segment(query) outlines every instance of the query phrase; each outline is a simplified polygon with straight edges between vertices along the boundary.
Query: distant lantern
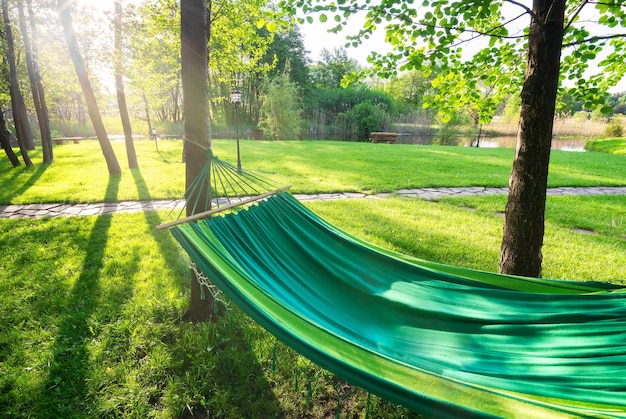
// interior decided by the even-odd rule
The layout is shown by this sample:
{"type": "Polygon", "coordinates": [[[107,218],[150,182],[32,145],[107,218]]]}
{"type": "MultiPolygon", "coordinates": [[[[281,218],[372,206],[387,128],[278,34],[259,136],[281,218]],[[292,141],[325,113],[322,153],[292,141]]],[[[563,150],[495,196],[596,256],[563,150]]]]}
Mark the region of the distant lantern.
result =
{"type": "Polygon", "coordinates": [[[236,132],[237,154],[237,167],[240,174],[242,170],[241,167],[241,159],[240,155],[239,136],[238,110],[239,105],[241,104],[242,95],[241,90],[235,89],[231,93],[231,103],[235,105],[235,118],[236,132]]]}
{"type": "Polygon", "coordinates": [[[236,89],[231,92],[231,103],[236,104],[234,105],[239,105],[241,104],[242,94],[240,90],[239,90],[236,89]]]}

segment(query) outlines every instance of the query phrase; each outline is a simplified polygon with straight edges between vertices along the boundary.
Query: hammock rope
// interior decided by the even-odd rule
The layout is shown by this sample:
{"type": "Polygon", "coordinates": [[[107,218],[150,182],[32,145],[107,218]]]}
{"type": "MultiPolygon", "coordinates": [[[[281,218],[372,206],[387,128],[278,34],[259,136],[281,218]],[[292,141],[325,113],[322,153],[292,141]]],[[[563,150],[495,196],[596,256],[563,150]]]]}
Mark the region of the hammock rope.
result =
{"type": "Polygon", "coordinates": [[[472,270],[425,261],[383,249],[353,236],[320,218],[287,192],[264,191],[277,186],[239,172],[235,166],[212,161],[213,189],[219,189],[219,198],[211,200],[225,208],[244,201],[249,207],[217,217],[201,217],[171,225],[170,231],[195,264],[227,296],[261,326],[308,359],[349,382],[424,415],[441,418],[475,417],[480,418],[504,417],[515,418],[580,417],[626,418],[626,286],[605,283],[531,279],[472,270]],[[234,199],[223,196],[224,190],[235,191],[234,199]]]}
{"type": "Polygon", "coordinates": [[[268,178],[237,167],[219,158],[213,154],[212,150],[208,149],[208,162],[193,181],[185,193],[185,204],[172,209],[166,216],[161,224],[155,228],[158,230],[167,229],[179,224],[204,218],[223,211],[230,210],[267,198],[272,195],[287,190],[290,186],[280,184],[268,178]],[[187,207],[191,207],[193,215],[186,217],[184,215],[187,207]],[[177,209],[179,214],[174,215],[177,209]],[[211,193],[203,193],[208,190],[211,193]]]}

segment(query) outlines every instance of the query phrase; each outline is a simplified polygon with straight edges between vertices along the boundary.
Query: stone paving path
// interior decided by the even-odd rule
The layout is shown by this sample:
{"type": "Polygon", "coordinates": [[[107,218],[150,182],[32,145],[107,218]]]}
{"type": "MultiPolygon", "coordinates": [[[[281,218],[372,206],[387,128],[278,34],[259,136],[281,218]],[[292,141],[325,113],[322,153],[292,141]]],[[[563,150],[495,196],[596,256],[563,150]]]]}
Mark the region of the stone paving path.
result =
{"type": "MultiPolygon", "coordinates": [[[[126,201],[111,203],[68,204],[35,204],[0,206],[0,218],[33,218],[67,216],[90,216],[118,212],[136,212],[150,210],[170,209],[183,206],[183,200],[173,200],[134,201],[126,201]]],[[[361,193],[326,193],[309,195],[305,194],[293,194],[296,198],[302,201],[321,200],[354,199],[373,199],[395,195],[432,200],[447,197],[458,196],[503,195],[508,193],[508,188],[462,187],[456,188],[431,188],[405,189],[399,190],[394,193],[369,194],[361,193]]],[[[626,186],[622,187],[564,187],[548,189],[548,195],[553,196],[598,195],[626,195],[626,186]]]]}

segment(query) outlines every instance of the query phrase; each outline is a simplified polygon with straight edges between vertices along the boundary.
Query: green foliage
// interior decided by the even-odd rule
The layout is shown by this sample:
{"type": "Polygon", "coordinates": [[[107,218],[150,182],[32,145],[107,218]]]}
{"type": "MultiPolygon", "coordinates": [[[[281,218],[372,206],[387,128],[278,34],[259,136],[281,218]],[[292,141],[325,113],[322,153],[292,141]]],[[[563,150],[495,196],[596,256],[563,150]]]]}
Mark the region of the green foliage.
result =
{"type": "Polygon", "coordinates": [[[181,66],[180,59],[180,12],[177,1],[171,0],[151,0],[139,5],[128,18],[128,27],[127,34],[130,48],[128,60],[126,64],[127,74],[130,79],[129,93],[135,97],[135,114],[145,117],[145,106],[157,111],[152,114],[153,119],[172,121],[180,120],[182,116],[179,99],[182,95],[180,77],[181,66]],[[145,94],[147,104],[142,100],[145,94]]]}
{"type": "Polygon", "coordinates": [[[512,123],[517,124],[519,120],[520,108],[520,103],[521,99],[519,95],[514,94],[509,96],[506,100],[505,105],[502,115],[506,123],[512,123]]]}
{"type": "Polygon", "coordinates": [[[359,70],[358,62],[348,56],[347,51],[343,48],[337,48],[332,51],[326,49],[322,49],[321,58],[318,62],[310,68],[310,73],[313,86],[324,89],[335,89],[340,87],[344,77],[359,70]]]}
{"type": "Polygon", "coordinates": [[[384,131],[386,127],[390,125],[390,115],[381,105],[372,103],[369,101],[359,103],[343,114],[345,119],[355,126],[358,132],[359,141],[367,141],[369,138],[369,134],[374,131],[384,131]]]}
{"type": "Polygon", "coordinates": [[[561,92],[557,98],[556,111],[557,116],[562,117],[570,116],[582,110],[583,101],[578,100],[572,95],[566,92],[561,92]]]}
{"type": "MultiPolygon", "coordinates": [[[[623,77],[626,72],[626,66],[620,58],[623,54],[626,43],[623,36],[617,36],[616,29],[626,24],[626,15],[623,9],[618,4],[598,3],[593,11],[597,17],[597,23],[602,35],[590,33],[580,19],[574,19],[581,26],[571,25],[565,35],[564,45],[574,46],[574,48],[567,49],[561,64],[562,79],[574,81],[576,85],[568,91],[577,98],[583,100],[585,109],[603,108],[605,113],[609,112],[608,98],[609,100],[608,90],[616,85],[623,77]],[[592,75],[588,76],[591,71],[592,75]]],[[[575,11],[579,6],[572,3],[569,11],[575,11]]]]}
{"type": "Polygon", "coordinates": [[[446,121],[441,121],[435,137],[433,140],[433,144],[438,145],[455,146],[460,144],[462,127],[468,123],[468,117],[461,114],[456,114],[446,121]]]}
{"type": "Polygon", "coordinates": [[[272,65],[268,73],[268,78],[273,78],[287,71],[291,81],[297,84],[302,92],[307,92],[310,88],[309,65],[301,33],[297,26],[275,32],[273,42],[269,45],[262,62],[272,65]]]}
{"type": "Polygon", "coordinates": [[[403,108],[402,110],[406,112],[417,109],[421,109],[424,103],[424,96],[432,90],[431,85],[433,76],[426,77],[421,71],[413,70],[393,77],[389,79],[384,88],[386,92],[390,94],[394,99],[400,103],[403,108]]]}
{"type": "Polygon", "coordinates": [[[591,120],[595,121],[608,122],[611,120],[612,112],[612,108],[608,107],[604,108],[597,108],[592,111],[590,115],[591,120]]]}
{"type": "Polygon", "coordinates": [[[609,104],[612,106],[614,114],[626,114],[626,93],[622,92],[620,93],[612,94],[608,100],[609,104]]]}
{"type": "Polygon", "coordinates": [[[299,99],[297,86],[289,80],[289,75],[285,73],[266,82],[262,96],[261,115],[259,126],[264,132],[267,137],[275,140],[286,139],[295,139],[299,136],[303,123],[301,115],[302,109],[299,99]]]}
{"type": "MultiPolygon", "coordinates": [[[[268,8],[266,0],[217,0],[209,3],[210,40],[208,48],[213,118],[223,122],[231,112],[225,108],[230,106],[228,99],[231,91],[237,83],[244,94],[244,102],[256,104],[255,92],[260,87],[256,84],[275,64],[273,57],[269,60],[264,59],[275,33],[266,29],[267,25],[276,29],[284,27],[277,18],[265,25],[265,18],[275,18],[276,14],[268,8]],[[260,28],[256,25],[263,22],[260,28]]],[[[129,19],[131,51],[130,55],[129,74],[136,99],[136,108],[141,110],[141,115],[145,116],[145,108],[141,95],[146,94],[148,105],[160,121],[180,122],[182,115],[182,97],[180,75],[180,12],[177,0],[150,0],[140,4],[129,19]]]]}
{"type": "Polygon", "coordinates": [[[621,120],[616,118],[614,118],[606,125],[605,130],[605,135],[608,137],[622,137],[623,133],[623,126],[621,120]]]}
{"type": "Polygon", "coordinates": [[[210,3],[211,11],[211,32],[209,58],[209,67],[219,82],[228,84],[228,91],[241,75],[256,77],[266,74],[275,64],[266,62],[263,59],[273,41],[279,22],[282,29],[283,25],[280,20],[272,20],[265,30],[258,28],[258,23],[266,18],[273,18],[277,17],[268,5],[267,0],[218,0],[210,3]]]}
{"type": "Polygon", "coordinates": [[[431,84],[432,89],[424,97],[422,106],[436,109],[442,121],[447,122],[461,112],[465,112],[470,115],[475,125],[486,124],[491,121],[506,98],[514,94],[521,84],[521,63],[517,52],[511,45],[481,50],[473,56],[471,60],[460,63],[457,68],[441,68],[437,70],[431,84]]]}
{"type": "Polygon", "coordinates": [[[306,104],[307,115],[313,112],[320,112],[335,115],[345,112],[347,112],[359,104],[368,102],[372,104],[380,107],[392,116],[396,115],[395,101],[391,95],[381,90],[371,89],[361,86],[350,86],[346,88],[326,89],[315,89],[306,104]]]}
{"type": "MultiPolygon", "coordinates": [[[[384,33],[390,52],[373,51],[369,58],[370,68],[361,73],[389,77],[408,70],[421,70],[427,77],[434,73],[432,91],[428,93],[424,104],[437,110],[442,118],[450,118],[454,112],[463,109],[471,114],[476,124],[489,122],[505,96],[521,90],[527,45],[528,29],[520,32],[519,21],[530,21],[531,10],[524,4],[516,2],[482,0],[469,2],[395,0],[374,4],[367,0],[350,0],[324,3],[314,0],[280,1],[280,6],[293,15],[304,12],[307,21],[312,21],[314,13],[336,22],[335,31],[340,32],[356,14],[365,15],[364,24],[358,33],[347,35],[347,43],[356,48],[365,43],[377,31],[384,33]],[[479,38],[484,39],[477,50],[468,55],[466,45],[479,38]]],[[[564,45],[560,72],[563,85],[574,86],[567,90],[575,102],[584,101],[586,109],[602,108],[607,112],[608,89],[616,84],[626,72],[623,54],[626,49],[626,41],[618,28],[626,26],[626,15],[620,3],[594,2],[567,2],[564,45]],[[579,17],[586,15],[598,16],[596,33],[590,33],[588,21],[579,17]],[[590,71],[592,65],[600,67],[598,71],[590,71]]],[[[571,112],[565,105],[561,112],[571,112]]]]}

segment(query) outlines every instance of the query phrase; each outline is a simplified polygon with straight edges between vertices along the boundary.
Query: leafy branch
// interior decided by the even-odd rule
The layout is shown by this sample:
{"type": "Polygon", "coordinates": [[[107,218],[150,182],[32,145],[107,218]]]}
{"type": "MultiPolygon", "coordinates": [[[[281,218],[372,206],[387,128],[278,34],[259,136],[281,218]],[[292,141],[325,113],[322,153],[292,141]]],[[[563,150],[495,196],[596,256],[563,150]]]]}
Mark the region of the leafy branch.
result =
{"type": "Polygon", "coordinates": [[[600,36],[593,36],[588,38],[576,40],[568,43],[563,43],[563,48],[568,47],[579,45],[587,43],[596,42],[601,40],[605,40],[619,38],[626,38],[626,33],[622,33],[618,34],[612,34],[600,36]]]}

